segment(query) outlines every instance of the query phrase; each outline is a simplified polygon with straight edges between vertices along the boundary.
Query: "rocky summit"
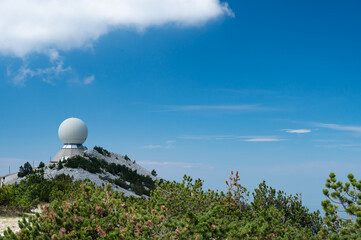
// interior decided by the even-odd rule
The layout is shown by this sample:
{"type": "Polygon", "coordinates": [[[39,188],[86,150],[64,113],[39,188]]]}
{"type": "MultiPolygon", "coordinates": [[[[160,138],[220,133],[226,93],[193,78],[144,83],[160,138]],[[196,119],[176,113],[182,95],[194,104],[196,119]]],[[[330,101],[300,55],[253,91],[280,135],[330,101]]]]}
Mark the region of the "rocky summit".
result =
{"type": "MultiPolygon", "coordinates": [[[[149,196],[150,190],[154,189],[155,181],[159,181],[161,180],[153,171],[153,174],[145,168],[133,161],[126,155],[110,152],[100,147],[94,147],[94,149],[87,150],[80,154],[54,164],[55,163],[48,163],[42,168],[34,168],[36,169],[44,169],[44,177],[47,179],[52,179],[61,174],[68,175],[72,177],[74,181],[88,179],[96,185],[98,186],[111,184],[113,189],[124,193],[124,196],[133,196],[137,197],[144,196],[149,196]]],[[[19,177],[17,173],[6,176],[5,185],[10,185],[16,183],[20,183],[25,177],[19,177]]]]}

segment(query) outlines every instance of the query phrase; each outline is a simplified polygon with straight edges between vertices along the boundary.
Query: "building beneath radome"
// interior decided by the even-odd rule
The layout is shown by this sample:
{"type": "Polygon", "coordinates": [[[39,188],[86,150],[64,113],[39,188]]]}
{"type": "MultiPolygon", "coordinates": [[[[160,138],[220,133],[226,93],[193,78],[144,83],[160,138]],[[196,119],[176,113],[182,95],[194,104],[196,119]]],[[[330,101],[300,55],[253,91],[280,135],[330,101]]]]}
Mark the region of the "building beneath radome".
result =
{"type": "Polygon", "coordinates": [[[77,118],[72,117],[65,120],[61,123],[58,130],[58,134],[60,139],[64,145],[56,155],[51,161],[51,163],[57,163],[60,161],[65,160],[76,155],[79,155],[87,149],[83,144],[86,140],[88,136],[88,129],[85,123],[81,120],[77,118]]]}

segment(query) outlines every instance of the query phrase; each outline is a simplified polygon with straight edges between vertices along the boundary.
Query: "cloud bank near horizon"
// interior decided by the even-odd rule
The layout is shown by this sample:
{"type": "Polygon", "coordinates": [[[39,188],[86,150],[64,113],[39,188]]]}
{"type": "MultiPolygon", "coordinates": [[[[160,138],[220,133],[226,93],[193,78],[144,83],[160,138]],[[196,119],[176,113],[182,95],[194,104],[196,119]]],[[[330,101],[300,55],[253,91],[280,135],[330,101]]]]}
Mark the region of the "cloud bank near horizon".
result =
{"type": "Polygon", "coordinates": [[[18,57],[22,58],[31,53],[49,54],[55,50],[69,50],[79,48],[90,47],[95,40],[113,30],[124,27],[131,28],[141,31],[151,26],[161,26],[167,24],[173,24],[183,26],[193,26],[203,24],[208,21],[226,15],[230,16],[234,15],[227,3],[223,3],[218,0],[107,0],[100,1],[94,0],[53,0],[49,1],[37,0],[2,0],[0,4],[0,54],[18,57]]]}

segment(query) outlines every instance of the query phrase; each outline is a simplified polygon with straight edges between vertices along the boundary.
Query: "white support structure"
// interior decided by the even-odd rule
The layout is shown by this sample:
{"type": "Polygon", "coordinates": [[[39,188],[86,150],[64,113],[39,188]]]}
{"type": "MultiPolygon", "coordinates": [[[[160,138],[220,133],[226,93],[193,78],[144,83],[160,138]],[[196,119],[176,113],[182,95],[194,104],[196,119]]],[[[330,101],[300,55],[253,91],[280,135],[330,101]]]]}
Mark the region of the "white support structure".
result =
{"type": "Polygon", "coordinates": [[[81,155],[87,148],[82,145],[64,145],[63,147],[55,156],[51,161],[51,163],[57,163],[60,161],[66,160],[71,157],[78,155],[81,155]]]}

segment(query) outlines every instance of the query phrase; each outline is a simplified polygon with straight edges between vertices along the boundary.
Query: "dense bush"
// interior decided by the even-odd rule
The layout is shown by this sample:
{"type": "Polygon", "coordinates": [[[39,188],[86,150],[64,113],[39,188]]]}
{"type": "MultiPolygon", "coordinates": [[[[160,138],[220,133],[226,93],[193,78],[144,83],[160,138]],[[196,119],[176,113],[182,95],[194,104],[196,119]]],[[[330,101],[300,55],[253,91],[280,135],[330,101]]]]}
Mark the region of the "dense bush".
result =
{"type": "Polygon", "coordinates": [[[109,151],[99,146],[95,146],[93,149],[97,151],[99,153],[105,156],[110,157],[111,155],[109,151]]]}
{"type": "Polygon", "coordinates": [[[334,173],[330,173],[329,177],[326,181],[326,187],[323,191],[323,194],[328,198],[322,202],[323,209],[326,213],[324,218],[324,222],[327,226],[322,230],[322,234],[329,235],[331,239],[361,239],[361,180],[357,181],[352,173],[347,176],[349,181],[344,184],[336,179],[336,175],[334,173]]]}
{"type": "MultiPolygon", "coordinates": [[[[74,182],[68,176],[62,175],[44,184],[43,176],[40,172],[28,175],[26,184],[31,184],[32,188],[37,189],[36,194],[26,193],[27,199],[34,198],[48,199],[50,204],[44,206],[42,213],[19,222],[21,231],[16,234],[9,230],[4,232],[2,239],[198,239],[340,239],[360,239],[360,225],[361,181],[356,181],[353,176],[349,174],[349,183],[343,184],[337,180],[335,174],[330,174],[324,193],[329,199],[322,202],[326,215],[322,223],[318,211],[311,213],[302,203],[298,196],[287,195],[282,191],[278,191],[268,186],[263,182],[251,194],[246,188],[239,184],[239,176],[231,174],[226,193],[203,189],[203,181],[199,179],[194,181],[186,175],[181,183],[173,182],[157,183],[157,188],[150,193],[150,200],[140,198],[126,197],[116,191],[112,191],[110,185],[98,187],[88,181],[74,182]],[[340,211],[333,201],[338,201],[350,217],[346,219],[339,215],[340,211]],[[50,191],[45,191],[47,186],[50,191]],[[45,195],[41,196],[42,191],[45,195]]],[[[25,190],[19,186],[25,181],[19,184],[0,189],[0,204],[9,203],[18,196],[18,192],[25,190]]]]}
{"type": "Polygon", "coordinates": [[[123,188],[129,189],[129,185],[124,182],[126,181],[130,183],[130,187],[135,193],[140,195],[144,194],[149,196],[150,192],[149,190],[155,189],[155,183],[151,177],[142,175],[137,173],[137,171],[130,168],[124,165],[112,163],[109,163],[103,159],[100,159],[86,155],[84,156],[78,156],[80,155],[67,159],[69,160],[64,161],[64,166],[70,168],[81,168],[92,173],[103,173],[107,172],[111,174],[120,177],[115,180],[109,179],[105,179],[112,183],[113,183],[123,188]]]}
{"type": "Polygon", "coordinates": [[[312,230],[313,234],[316,234],[320,229],[322,225],[322,219],[320,216],[320,212],[318,211],[311,213],[309,211],[305,206],[302,206],[302,203],[298,195],[294,196],[290,195],[288,196],[282,191],[275,192],[276,190],[266,185],[264,180],[255,191],[252,195],[254,200],[251,205],[252,210],[257,213],[263,210],[268,208],[273,207],[279,210],[283,210],[283,217],[285,222],[289,220],[292,226],[306,227],[312,230]]]}
{"type": "Polygon", "coordinates": [[[82,156],[78,155],[75,156],[68,159],[64,161],[64,166],[70,168],[81,168],[91,173],[100,173],[102,172],[102,168],[105,168],[108,164],[104,159],[100,159],[93,157],[91,157],[87,156],[86,158],[82,156]]]}
{"type": "Polygon", "coordinates": [[[199,178],[194,183],[190,177],[185,176],[182,183],[166,182],[159,184],[157,189],[152,191],[150,202],[141,198],[125,197],[117,192],[112,192],[109,184],[106,188],[96,187],[92,184],[80,184],[81,191],[77,190],[67,196],[66,200],[57,199],[49,205],[45,205],[41,214],[31,217],[27,220],[23,219],[19,224],[21,230],[17,235],[10,231],[5,231],[5,239],[114,239],[233,239],[312,239],[312,233],[310,229],[293,224],[291,220],[284,221],[284,210],[272,206],[260,209],[256,215],[249,209],[241,212],[235,201],[235,195],[215,192],[210,190],[204,191],[202,187],[203,183],[199,178]]]}
{"type": "Polygon", "coordinates": [[[52,201],[56,199],[62,199],[66,198],[67,194],[73,191],[75,186],[72,182],[72,178],[67,175],[62,174],[55,177],[54,179],[48,180],[44,178],[44,171],[41,169],[32,173],[28,175],[18,184],[14,184],[10,186],[5,186],[2,188],[0,188],[0,205],[10,207],[24,211],[28,211],[32,208],[36,207],[40,202],[48,202],[52,201]]]}
{"type": "Polygon", "coordinates": [[[120,178],[114,179],[111,178],[106,176],[99,176],[100,179],[108,181],[108,182],[116,185],[120,187],[125,189],[129,189],[130,187],[125,181],[120,178]]]}
{"type": "Polygon", "coordinates": [[[59,170],[63,169],[64,165],[63,167],[63,162],[61,161],[59,161],[57,165],[57,170],[59,170]]]}
{"type": "Polygon", "coordinates": [[[20,166],[18,174],[18,177],[24,177],[32,173],[33,171],[33,169],[30,163],[28,162],[27,162],[23,165],[25,166],[20,166]]]}
{"type": "Polygon", "coordinates": [[[42,168],[46,166],[45,165],[43,162],[40,162],[38,168],[42,168]]]}
{"type": "Polygon", "coordinates": [[[15,185],[8,186],[4,185],[1,187],[0,188],[0,206],[12,206],[14,205],[15,193],[15,185]]]}

